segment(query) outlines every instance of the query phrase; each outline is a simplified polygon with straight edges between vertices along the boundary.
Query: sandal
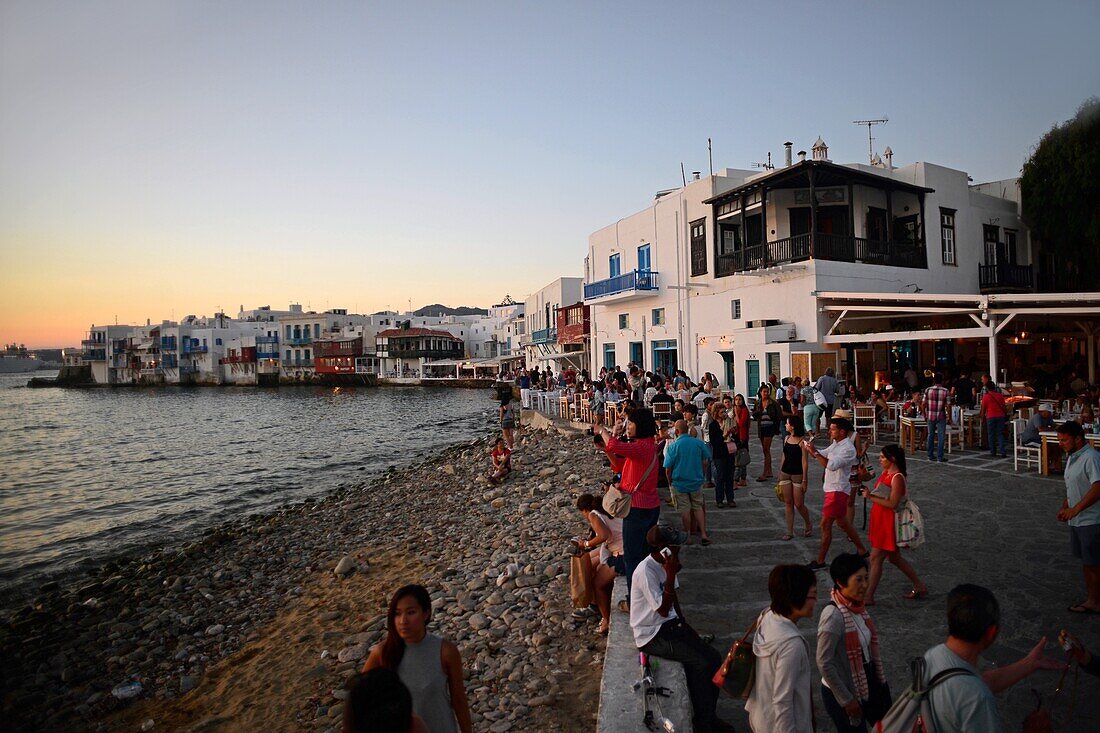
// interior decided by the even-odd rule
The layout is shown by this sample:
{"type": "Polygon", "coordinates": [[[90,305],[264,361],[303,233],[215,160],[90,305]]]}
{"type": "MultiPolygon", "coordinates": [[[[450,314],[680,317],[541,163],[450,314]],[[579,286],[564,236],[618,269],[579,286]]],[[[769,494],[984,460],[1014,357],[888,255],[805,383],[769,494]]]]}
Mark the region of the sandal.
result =
{"type": "Polygon", "coordinates": [[[596,632],[598,635],[605,636],[609,635],[609,625],[601,623],[599,627],[596,632]]]}
{"type": "Polygon", "coordinates": [[[708,546],[713,542],[708,538],[703,538],[700,543],[703,546],[708,546]]]}
{"type": "Polygon", "coordinates": [[[922,591],[918,591],[915,589],[911,589],[911,590],[903,594],[901,598],[908,600],[913,600],[925,598],[928,594],[927,588],[922,591]]]}
{"type": "Polygon", "coordinates": [[[1082,603],[1066,608],[1068,612],[1076,614],[1093,615],[1100,615],[1100,610],[1093,609],[1086,606],[1082,603]]]}
{"type": "Polygon", "coordinates": [[[813,535],[813,529],[811,528],[807,528],[802,536],[807,537],[812,537],[813,535]]]}
{"type": "Polygon", "coordinates": [[[783,534],[779,539],[782,541],[789,541],[793,539],[793,535],[789,534],[783,534]]]}

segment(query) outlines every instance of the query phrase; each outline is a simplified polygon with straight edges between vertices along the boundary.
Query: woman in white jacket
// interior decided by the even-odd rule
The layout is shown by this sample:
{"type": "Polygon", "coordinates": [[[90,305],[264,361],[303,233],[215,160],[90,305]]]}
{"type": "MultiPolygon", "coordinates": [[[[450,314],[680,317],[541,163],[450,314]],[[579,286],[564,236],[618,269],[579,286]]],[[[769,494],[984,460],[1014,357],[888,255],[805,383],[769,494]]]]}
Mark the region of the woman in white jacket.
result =
{"type": "Polygon", "coordinates": [[[754,733],[813,733],[812,673],[813,669],[809,647],[796,625],[800,619],[812,617],[817,596],[815,573],[803,565],[777,565],[770,573],[768,583],[771,605],[759,617],[753,643],[753,651],[756,656],[754,684],[746,704],[750,725],[754,733]]]}

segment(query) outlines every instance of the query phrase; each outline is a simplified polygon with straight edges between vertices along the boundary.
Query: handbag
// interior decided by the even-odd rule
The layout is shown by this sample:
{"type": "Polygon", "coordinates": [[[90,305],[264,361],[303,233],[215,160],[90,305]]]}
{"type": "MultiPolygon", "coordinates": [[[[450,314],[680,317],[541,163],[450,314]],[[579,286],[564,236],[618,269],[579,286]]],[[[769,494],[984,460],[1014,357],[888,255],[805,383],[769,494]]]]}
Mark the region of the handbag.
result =
{"type": "Polygon", "coordinates": [[[760,623],[759,616],[748,629],[740,640],[734,642],[722,663],[712,679],[713,683],[732,697],[737,698],[747,699],[752,690],[755,674],[755,667],[756,657],[752,649],[752,641],[748,640],[760,623]]]}
{"type": "Polygon", "coordinates": [[[869,698],[863,705],[863,716],[870,727],[884,718],[892,705],[892,695],[888,683],[880,680],[875,672],[873,663],[865,664],[865,672],[868,682],[869,698]]]}
{"type": "Polygon", "coordinates": [[[586,608],[595,602],[594,572],[589,554],[585,552],[571,558],[570,579],[570,590],[573,608],[586,608]]]}
{"type": "Polygon", "coordinates": [[[731,454],[736,454],[737,450],[737,446],[736,442],[732,441],[725,441],[725,445],[728,453],[731,454]]]}
{"type": "MultiPolygon", "coordinates": [[[[625,518],[631,510],[632,498],[631,494],[624,491],[617,485],[610,485],[604,495],[602,504],[605,511],[614,518],[625,518]]],[[[644,484],[658,462],[656,452],[653,461],[638,482],[637,486],[644,484]]]]}
{"type": "Polygon", "coordinates": [[[910,549],[914,549],[923,544],[925,539],[924,522],[918,507],[907,495],[903,501],[902,505],[895,509],[895,541],[897,546],[910,549]]]}
{"type": "Polygon", "coordinates": [[[813,389],[813,397],[815,405],[819,408],[825,409],[828,403],[826,396],[819,390],[815,386],[813,389]]]}
{"type": "Polygon", "coordinates": [[[776,496],[780,503],[785,503],[784,493],[782,488],[782,484],[777,483],[774,488],[776,496]]]}
{"type": "Polygon", "coordinates": [[[739,468],[747,467],[751,461],[751,456],[747,447],[741,447],[736,451],[735,458],[735,466],[739,468]]]}

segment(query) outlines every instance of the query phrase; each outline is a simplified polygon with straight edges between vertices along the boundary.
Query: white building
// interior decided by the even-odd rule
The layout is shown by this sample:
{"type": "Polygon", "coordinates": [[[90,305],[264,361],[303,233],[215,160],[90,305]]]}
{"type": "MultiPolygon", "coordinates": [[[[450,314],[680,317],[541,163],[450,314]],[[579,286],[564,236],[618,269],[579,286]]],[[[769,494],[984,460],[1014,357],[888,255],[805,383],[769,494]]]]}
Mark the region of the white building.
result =
{"type": "MultiPolygon", "coordinates": [[[[583,300],[592,307],[592,368],[637,363],[647,369],[684,369],[694,377],[713,372],[725,387],[751,394],[768,374],[818,376],[827,366],[856,372],[865,379],[898,366],[899,356],[882,347],[838,346],[827,339],[835,321],[819,311],[818,291],[973,293],[1032,287],[1030,247],[1015,201],[989,186],[969,186],[966,172],[920,162],[894,169],[891,153],[882,165],[834,164],[819,137],[810,160],[791,161],[774,171],[726,170],[659,195],[650,206],[590,235],[583,300]]],[[[901,353],[901,360],[928,362],[914,353],[901,353]]],[[[937,352],[933,358],[944,362],[949,355],[937,352]]],[[[919,348],[903,343],[902,352],[919,348]]]]}
{"type": "Polygon", "coordinates": [[[560,308],[574,304],[582,299],[584,277],[561,277],[552,281],[528,297],[524,304],[524,334],[521,343],[524,347],[527,367],[539,366],[540,371],[550,366],[554,372],[560,371],[560,350],[557,343],[557,313],[560,308]]]}

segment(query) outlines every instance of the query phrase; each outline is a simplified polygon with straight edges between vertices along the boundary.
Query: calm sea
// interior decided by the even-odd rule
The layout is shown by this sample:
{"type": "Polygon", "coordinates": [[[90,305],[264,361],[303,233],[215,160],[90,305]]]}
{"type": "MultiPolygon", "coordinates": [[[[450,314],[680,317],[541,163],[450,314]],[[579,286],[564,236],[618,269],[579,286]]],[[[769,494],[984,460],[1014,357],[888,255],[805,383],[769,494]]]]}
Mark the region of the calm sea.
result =
{"type": "Polygon", "coordinates": [[[320,387],[262,388],[25,389],[29,374],[0,375],[0,596],[16,597],[46,577],[73,571],[109,556],[137,551],[154,544],[181,542],[215,523],[321,494],[392,465],[404,465],[420,454],[481,435],[492,423],[494,406],[489,390],[410,388],[345,389],[340,392],[320,387]]]}

